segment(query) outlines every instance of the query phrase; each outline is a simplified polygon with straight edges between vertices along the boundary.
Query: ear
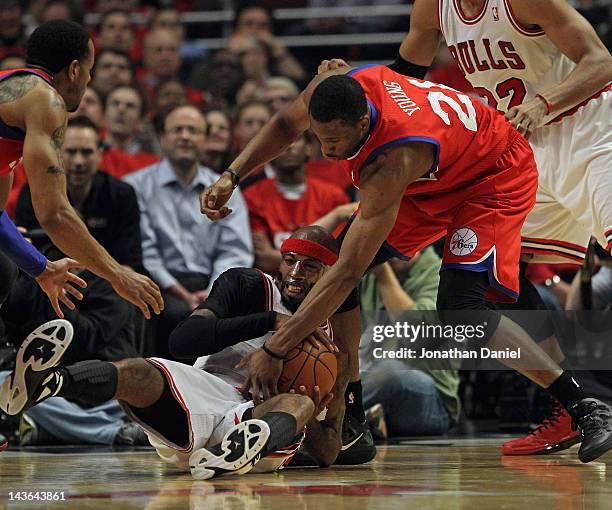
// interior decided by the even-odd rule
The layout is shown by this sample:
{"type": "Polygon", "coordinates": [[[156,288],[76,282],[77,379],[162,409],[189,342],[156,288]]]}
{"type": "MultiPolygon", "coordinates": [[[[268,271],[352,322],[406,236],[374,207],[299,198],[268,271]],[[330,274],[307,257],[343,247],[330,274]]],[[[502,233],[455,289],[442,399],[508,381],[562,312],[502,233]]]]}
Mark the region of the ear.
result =
{"type": "Polygon", "coordinates": [[[371,114],[367,113],[365,115],[361,117],[359,121],[359,125],[362,131],[367,131],[369,127],[370,123],[370,115],[371,114]]]}
{"type": "Polygon", "coordinates": [[[69,65],[67,71],[68,77],[70,81],[74,81],[78,78],[79,74],[81,71],[80,66],[80,62],[77,60],[73,60],[69,65]]]}

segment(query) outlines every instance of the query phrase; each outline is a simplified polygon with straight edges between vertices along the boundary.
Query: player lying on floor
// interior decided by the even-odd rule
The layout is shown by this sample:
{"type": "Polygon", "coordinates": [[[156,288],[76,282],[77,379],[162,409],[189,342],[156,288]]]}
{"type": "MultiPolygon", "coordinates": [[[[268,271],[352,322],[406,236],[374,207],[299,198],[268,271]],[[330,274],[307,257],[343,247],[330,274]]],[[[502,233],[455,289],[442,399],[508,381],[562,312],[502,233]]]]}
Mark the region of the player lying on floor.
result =
{"type": "MultiPolygon", "coordinates": [[[[291,251],[284,251],[278,278],[274,279],[254,269],[230,269],[215,282],[207,301],[172,334],[171,349],[190,355],[199,355],[202,338],[216,337],[226,340],[228,347],[213,355],[199,358],[194,366],[157,358],[134,358],[112,363],[92,360],[61,367],[60,361],[72,338],[72,328],[67,321],[57,320],[40,326],[28,337],[19,350],[15,369],[0,386],[0,409],[9,414],[17,414],[52,396],[61,396],[95,404],[112,399],[119,400],[129,418],[142,425],[161,458],[185,470],[190,468],[194,478],[205,479],[225,474],[241,474],[249,472],[257,462],[257,471],[271,471],[287,465],[302,441],[304,425],[308,424],[308,435],[303,445],[320,465],[330,465],[340,450],[344,400],[330,394],[321,399],[316,389],[312,398],[306,395],[285,393],[256,404],[242,396],[238,389],[244,382],[244,371],[235,367],[243,356],[261,346],[276,328],[291,315],[338,254],[334,239],[320,227],[306,227],[294,233],[291,251]],[[319,422],[314,419],[327,406],[326,418],[319,422]]],[[[311,342],[321,342],[336,350],[323,330],[329,329],[328,323],[311,338],[311,342]]],[[[344,371],[345,363],[341,358],[340,371],[344,371]]]]}

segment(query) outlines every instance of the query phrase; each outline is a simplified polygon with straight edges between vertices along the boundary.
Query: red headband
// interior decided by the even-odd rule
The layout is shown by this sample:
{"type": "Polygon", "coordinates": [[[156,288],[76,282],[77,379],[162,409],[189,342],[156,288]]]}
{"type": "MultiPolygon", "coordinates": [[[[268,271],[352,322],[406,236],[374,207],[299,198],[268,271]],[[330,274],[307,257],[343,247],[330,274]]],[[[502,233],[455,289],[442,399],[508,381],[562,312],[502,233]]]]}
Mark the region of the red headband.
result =
{"type": "Polygon", "coordinates": [[[318,260],[327,266],[331,266],[338,260],[338,256],[331,250],[320,244],[310,240],[295,238],[287,238],[281,245],[280,252],[283,253],[292,252],[311,257],[318,260]]]}

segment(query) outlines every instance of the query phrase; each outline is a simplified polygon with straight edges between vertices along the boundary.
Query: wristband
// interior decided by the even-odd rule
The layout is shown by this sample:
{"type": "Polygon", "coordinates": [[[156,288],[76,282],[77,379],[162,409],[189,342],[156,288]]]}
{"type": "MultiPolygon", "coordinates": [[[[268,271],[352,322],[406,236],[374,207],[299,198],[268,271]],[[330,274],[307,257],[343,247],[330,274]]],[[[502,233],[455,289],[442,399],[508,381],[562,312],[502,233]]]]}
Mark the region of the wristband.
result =
{"type": "Polygon", "coordinates": [[[284,360],[284,356],[278,354],[270,350],[264,343],[262,346],[262,350],[271,357],[275,359],[282,360],[284,360]]]}
{"type": "Polygon", "coordinates": [[[541,94],[537,94],[534,96],[538,98],[545,104],[546,108],[546,114],[549,115],[552,113],[554,107],[552,103],[542,95],[541,94]]]}
{"type": "Polygon", "coordinates": [[[230,174],[233,186],[234,189],[238,187],[240,179],[240,177],[236,172],[231,169],[227,168],[222,172],[226,172],[230,174]]]}
{"type": "Polygon", "coordinates": [[[420,79],[424,78],[430,68],[427,66],[421,66],[405,60],[399,53],[398,54],[394,62],[388,65],[387,67],[400,74],[420,79]]]}

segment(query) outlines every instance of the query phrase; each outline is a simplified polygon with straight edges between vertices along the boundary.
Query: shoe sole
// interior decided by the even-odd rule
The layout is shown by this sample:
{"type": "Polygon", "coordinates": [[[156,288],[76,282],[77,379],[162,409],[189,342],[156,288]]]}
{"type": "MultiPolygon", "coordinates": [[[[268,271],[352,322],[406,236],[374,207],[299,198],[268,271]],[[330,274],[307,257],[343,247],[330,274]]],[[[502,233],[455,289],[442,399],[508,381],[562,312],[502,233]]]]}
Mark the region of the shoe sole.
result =
{"type": "Polygon", "coordinates": [[[502,450],[502,455],[507,456],[518,456],[541,455],[546,455],[559,452],[568,449],[582,441],[581,435],[576,436],[567,440],[557,444],[551,447],[538,450],[527,451],[523,452],[519,451],[511,452],[506,452],[502,450]]]}
{"type": "Polygon", "coordinates": [[[270,436],[270,429],[266,422],[256,419],[252,419],[239,423],[227,432],[220,446],[224,451],[221,455],[217,455],[205,448],[198,449],[189,457],[190,470],[193,478],[197,480],[206,480],[214,477],[232,475],[240,475],[245,474],[252,470],[255,464],[261,458],[261,452],[267,443],[270,436]],[[225,459],[231,452],[229,445],[233,441],[229,438],[237,432],[242,433],[244,450],[238,459],[231,461],[225,459]]]}
{"type": "Polygon", "coordinates": [[[0,409],[8,415],[16,415],[23,411],[29,400],[26,376],[28,369],[33,372],[40,372],[49,370],[57,365],[71,342],[74,333],[72,325],[68,321],[61,319],[56,319],[43,324],[28,335],[17,352],[15,369],[3,382],[0,388],[0,409]],[[26,352],[32,342],[42,339],[52,344],[53,355],[46,360],[38,359],[31,355],[25,360],[26,352]],[[62,339],[58,338],[57,334],[62,329],[66,330],[62,339]],[[44,332],[52,328],[54,330],[49,334],[44,332]]]}
{"type": "Polygon", "coordinates": [[[612,449],[612,436],[610,436],[607,441],[602,444],[598,446],[596,450],[588,455],[581,455],[581,452],[579,450],[579,458],[581,462],[586,463],[593,461],[600,457],[610,450],[612,449]]]}

